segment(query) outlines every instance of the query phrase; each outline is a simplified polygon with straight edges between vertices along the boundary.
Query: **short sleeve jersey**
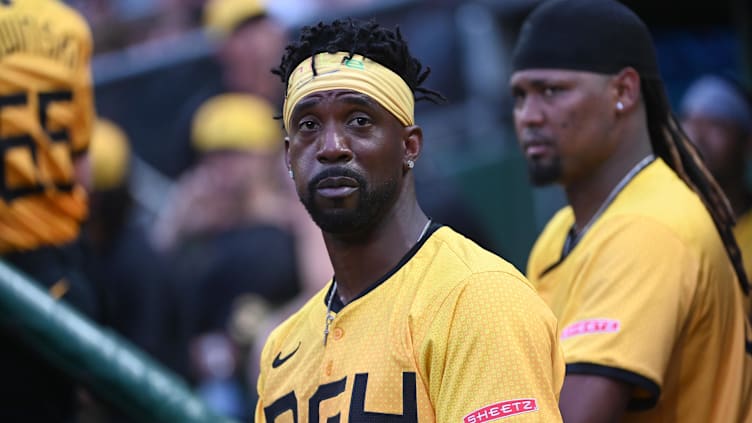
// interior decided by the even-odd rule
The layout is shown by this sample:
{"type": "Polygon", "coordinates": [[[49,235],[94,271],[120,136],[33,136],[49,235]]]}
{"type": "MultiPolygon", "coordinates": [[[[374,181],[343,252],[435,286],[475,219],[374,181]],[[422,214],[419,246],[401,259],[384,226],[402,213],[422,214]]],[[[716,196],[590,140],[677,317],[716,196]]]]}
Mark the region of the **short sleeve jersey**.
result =
{"type": "Polygon", "coordinates": [[[572,209],[567,207],[555,215],[536,242],[528,263],[528,277],[559,320],[561,340],[568,374],[591,374],[617,379],[635,386],[625,421],[656,422],[743,422],[741,415],[749,406],[748,354],[745,350],[745,323],[742,292],[710,216],[701,201],[662,160],[657,159],[639,173],[622,191],[567,256],[561,257],[565,240],[574,220],[572,209]]]}
{"type": "Polygon", "coordinates": [[[0,253],[28,250],[47,245],[59,245],[74,239],[86,214],[86,198],[82,188],[75,183],[73,157],[85,151],[88,145],[94,115],[90,66],[92,43],[90,32],[84,20],[68,6],[56,0],[7,0],[0,2],[0,195],[0,253]]]}
{"type": "MultiPolygon", "coordinates": [[[[734,229],[734,233],[741,251],[745,270],[748,278],[752,277],[752,211],[748,211],[738,218],[734,229]]],[[[750,296],[746,302],[746,310],[748,315],[752,316],[752,296],[750,296]]]]}
{"type": "Polygon", "coordinates": [[[259,401],[256,410],[256,422],[438,422],[481,423],[504,418],[504,422],[561,422],[558,406],[558,397],[563,379],[564,365],[556,335],[556,319],[522,275],[513,266],[448,228],[434,225],[429,232],[402,260],[395,268],[364,293],[343,307],[335,294],[331,307],[335,314],[325,346],[323,340],[331,284],[312,298],[309,302],[271,334],[261,356],[261,372],[258,382],[259,401]]]}

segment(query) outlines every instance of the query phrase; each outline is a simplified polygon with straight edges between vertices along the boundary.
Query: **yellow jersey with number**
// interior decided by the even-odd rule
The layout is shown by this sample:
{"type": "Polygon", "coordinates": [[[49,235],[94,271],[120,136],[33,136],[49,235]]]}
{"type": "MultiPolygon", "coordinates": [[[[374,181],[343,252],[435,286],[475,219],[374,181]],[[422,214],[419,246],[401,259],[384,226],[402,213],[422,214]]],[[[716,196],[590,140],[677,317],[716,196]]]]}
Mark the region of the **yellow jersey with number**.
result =
{"type": "Polygon", "coordinates": [[[88,26],[78,13],[57,0],[1,0],[0,8],[0,253],[29,250],[43,246],[64,244],[76,238],[87,209],[85,192],[74,180],[74,156],[85,152],[89,142],[94,114],[90,68],[92,41],[88,26]]]}
{"type": "Polygon", "coordinates": [[[700,200],[661,159],[657,159],[638,174],[622,191],[567,256],[561,257],[565,240],[575,220],[572,209],[567,207],[554,216],[536,242],[528,264],[528,277],[559,320],[561,341],[567,366],[567,374],[590,374],[620,380],[634,387],[625,422],[679,422],[683,423],[742,422],[750,408],[749,346],[745,341],[746,324],[742,291],[710,216],[700,200]]]}
{"type": "Polygon", "coordinates": [[[483,423],[503,418],[505,422],[559,422],[558,397],[563,380],[564,366],[556,334],[556,320],[522,275],[513,266],[448,228],[434,225],[429,232],[402,260],[396,267],[358,297],[344,306],[334,294],[331,310],[335,313],[325,345],[323,340],[331,283],[271,334],[262,353],[258,388],[257,423],[308,422],[446,422],[483,423]]]}

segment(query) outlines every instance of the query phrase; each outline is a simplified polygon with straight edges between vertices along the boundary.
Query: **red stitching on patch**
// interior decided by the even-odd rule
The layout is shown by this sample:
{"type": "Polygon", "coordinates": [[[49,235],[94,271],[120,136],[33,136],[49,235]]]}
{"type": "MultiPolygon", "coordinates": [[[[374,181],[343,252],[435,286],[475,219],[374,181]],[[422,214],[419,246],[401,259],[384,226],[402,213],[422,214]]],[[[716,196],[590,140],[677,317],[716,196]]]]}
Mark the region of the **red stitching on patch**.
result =
{"type": "Polygon", "coordinates": [[[470,413],[464,417],[464,423],[483,423],[519,414],[537,411],[538,409],[536,400],[531,398],[521,399],[509,400],[486,406],[470,413]]]}

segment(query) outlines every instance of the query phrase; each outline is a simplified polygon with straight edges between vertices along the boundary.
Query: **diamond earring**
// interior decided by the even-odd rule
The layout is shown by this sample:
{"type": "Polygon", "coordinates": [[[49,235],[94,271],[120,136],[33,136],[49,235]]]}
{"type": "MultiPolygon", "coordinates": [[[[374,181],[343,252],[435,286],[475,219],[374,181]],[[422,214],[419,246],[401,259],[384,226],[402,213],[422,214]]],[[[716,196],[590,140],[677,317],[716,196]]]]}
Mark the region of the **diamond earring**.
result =
{"type": "Polygon", "coordinates": [[[407,161],[407,167],[410,169],[414,168],[415,163],[414,162],[413,160],[409,159],[407,161]]]}
{"type": "Polygon", "coordinates": [[[290,169],[289,168],[288,173],[291,179],[294,179],[294,174],[292,170],[290,169]]]}
{"type": "Polygon", "coordinates": [[[620,111],[622,111],[624,108],[623,102],[619,101],[616,104],[616,109],[620,111]]]}

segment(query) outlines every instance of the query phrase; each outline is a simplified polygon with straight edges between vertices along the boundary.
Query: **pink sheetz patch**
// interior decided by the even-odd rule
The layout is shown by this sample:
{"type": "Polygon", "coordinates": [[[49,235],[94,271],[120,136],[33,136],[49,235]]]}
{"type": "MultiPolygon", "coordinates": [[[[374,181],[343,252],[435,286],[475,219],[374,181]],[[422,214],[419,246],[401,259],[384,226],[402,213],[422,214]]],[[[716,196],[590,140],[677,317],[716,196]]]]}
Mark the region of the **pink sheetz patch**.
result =
{"type": "Polygon", "coordinates": [[[620,331],[620,321],[612,319],[587,319],[571,324],[563,329],[561,335],[561,339],[566,339],[575,336],[583,335],[587,334],[608,333],[616,332],[620,331]]]}
{"type": "Polygon", "coordinates": [[[486,406],[470,413],[464,417],[464,423],[483,423],[503,418],[525,413],[537,411],[538,409],[536,400],[531,398],[517,399],[504,401],[486,406]]]}

